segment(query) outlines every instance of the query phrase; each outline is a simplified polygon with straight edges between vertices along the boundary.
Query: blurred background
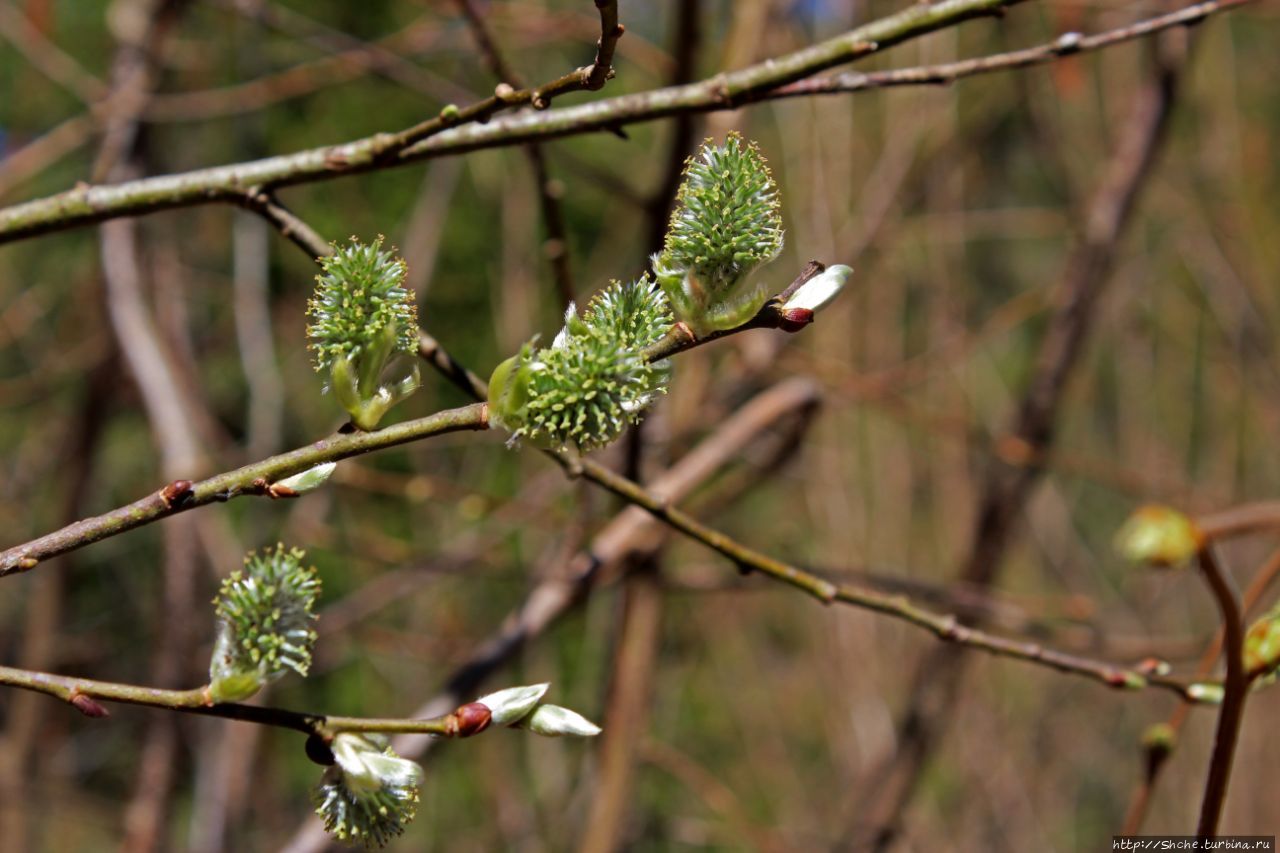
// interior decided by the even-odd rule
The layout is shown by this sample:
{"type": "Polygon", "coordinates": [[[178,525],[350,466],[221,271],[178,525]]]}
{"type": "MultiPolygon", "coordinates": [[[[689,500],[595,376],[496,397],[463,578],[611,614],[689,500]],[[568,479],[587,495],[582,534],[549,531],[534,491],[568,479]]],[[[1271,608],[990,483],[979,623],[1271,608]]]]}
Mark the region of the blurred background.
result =
{"type": "MultiPolygon", "coordinates": [[[[1079,266],[1116,154],[1152,100],[1154,42],[1144,40],[1042,66],[954,83],[782,100],[521,147],[479,152],[282,190],[278,198],[329,240],[383,236],[406,257],[423,327],[481,376],[533,334],[554,335],[569,291],[581,302],[610,279],[638,277],[659,243],[683,159],[704,138],[736,129],[758,142],[781,187],[788,248],[765,273],[781,290],[809,259],[854,266],[852,286],[802,335],[757,331],[679,357],[672,390],[633,438],[599,456],[652,482],[679,469],[681,504],[748,545],[831,576],[895,589],[995,630],[1123,664],[1156,655],[1189,674],[1217,626],[1217,610],[1196,573],[1135,570],[1114,554],[1113,535],[1135,505],[1158,500],[1204,514],[1278,493],[1280,244],[1277,10],[1265,4],[1216,17],[1194,30],[1166,134],[1101,267],[1079,266]],[[1062,293],[1074,285],[1092,294],[1046,456],[1014,424],[1062,293]],[[994,484],[1026,477],[1005,512],[1011,533],[983,560],[975,520],[994,484]]],[[[1178,706],[1169,693],[1127,693],[1011,660],[940,654],[922,631],[745,576],[705,548],[641,524],[612,498],[494,435],[463,433],[343,462],[329,488],[296,501],[234,500],[112,538],[2,581],[0,659],[7,665],[162,687],[204,684],[214,628],[209,599],[246,551],[280,542],[305,548],[325,581],[314,674],[275,683],[260,702],[343,715],[410,716],[514,684],[552,681],[551,699],[603,723],[596,741],[551,741],[504,730],[427,751],[419,816],[393,850],[824,850],[882,846],[898,850],[1102,850],[1121,826],[1144,769],[1141,733],[1178,706]],[[913,774],[901,719],[920,705],[932,735],[913,774]],[[913,795],[885,804],[904,771],[913,795]]],[[[344,422],[308,363],[304,310],[317,268],[255,214],[212,204],[67,231],[0,246],[0,522],[5,547],[140,497],[175,477],[197,478],[315,440],[344,422]]],[[[240,161],[395,130],[491,93],[496,79],[458,2],[207,0],[163,8],[133,0],[6,0],[0,6],[0,204],[14,204],[75,185],[240,161]],[[102,105],[112,79],[151,72],[150,96],[102,105]],[[155,35],[154,71],[120,46],[155,35]]],[[[0,835],[7,850],[322,850],[307,792],[320,776],[295,733],[121,706],[102,722],[42,695],[0,691],[0,835]]],[[[615,77],[602,92],[567,94],[554,108],[697,79],[784,54],[901,8],[902,1],[623,2],[615,77]]],[[[1100,0],[1023,5],[877,54],[858,70],[935,64],[1122,26],[1174,6],[1100,0]]],[[[592,60],[600,21],[587,1],[474,2],[472,8],[522,82],[545,81],[592,60]]],[[[1250,702],[1223,828],[1234,833],[1276,833],[1277,691],[1250,702]]],[[[1193,711],[1142,824],[1148,832],[1192,832],[1216,715],[1193,711]]],[[[1276,546],[1265,534],[1231,543],[1223,556],[1243,587],[1276,546]]],[[[468,401],[430,370],[422,389],[391,421],[468,401]]]]}

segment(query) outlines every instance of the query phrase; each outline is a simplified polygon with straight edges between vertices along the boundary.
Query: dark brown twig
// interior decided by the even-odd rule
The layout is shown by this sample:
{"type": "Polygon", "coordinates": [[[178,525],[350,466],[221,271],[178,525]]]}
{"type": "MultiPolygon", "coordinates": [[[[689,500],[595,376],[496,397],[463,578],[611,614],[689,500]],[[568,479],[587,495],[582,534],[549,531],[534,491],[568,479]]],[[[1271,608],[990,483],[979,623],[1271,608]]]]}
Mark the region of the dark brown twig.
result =
{"type": "MultiPolygon", "coordinates": [[[[1132,797],[1120,834],[1135,835],[1140,832],[1147,809],[1159,780],[1167,757],[1167,753],[1154,761],[1155,756],[1148,756],[1148,767],[1132,797]]],[[[1280,549],[1275,549],[1254,575],[1243,594],[1241,609],[1243,614],[1247,614],[1263,597],[1280,576],[1280,549]]],[[[1213,640],[1200,657],[1193,677],[1200,678],[1208,676],[1223,649],[1225,641],[1225,631],[1220,627],[1213,640]]],[[[1176,738],[1190,717],[1191,705],[1178,704],[1164,724],[1175,741],[1170,747],[1176,748],[1176,738]]]]}
{"type": "Polygon", "coordinates": [[[1226,797],[1245,704],[1248,697],[1249,681],[1243,661],[1244,627],[1239,595],[1230,577],[1218,561],[1211,546],[1205,545],[1198,554],[1199,566],[1221,612],[1224,636],[1223,652],[1226,659],[1226,676],[1213,749],[1197,827],[1197,837],[1210,838],[1216,835],[1226,797]]]}

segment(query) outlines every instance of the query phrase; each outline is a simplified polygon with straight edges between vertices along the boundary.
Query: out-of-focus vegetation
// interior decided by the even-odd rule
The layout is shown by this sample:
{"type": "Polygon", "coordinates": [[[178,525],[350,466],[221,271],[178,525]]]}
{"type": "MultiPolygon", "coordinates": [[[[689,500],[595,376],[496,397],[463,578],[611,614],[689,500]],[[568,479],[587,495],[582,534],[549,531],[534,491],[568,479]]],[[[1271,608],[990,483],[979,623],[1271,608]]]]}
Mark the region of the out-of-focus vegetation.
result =
{"type": "MultiPolygon", "coordinates": [[[[788,376],[814,376],[825,400],[789,463],[774,469],[752,448],[716,478],[698,516],[758,549],[829,573],[905,578],[942,611],[979,597],[994,627],[1120,663],[1154,655],[1190,672],[1219,619],[1195,574],[1138,572],[1112,551],[1114,533],[1136,503],[1159,500],[1197,514],[1278,495],[1280,255],[1276,10],[1263,5],[1216,17],[1196,30],[1169,137],[1140,199],[1058,418],[1057,443],[991,593],[952,585],[971,536],[978,483],[994,456],[1017,465],[1019,449],[1003,439],[1031,368],[1067,253],[1149,67],[1150,44],[1141,41],[1037,68],[936,86],[777,101],[695,118],[693,141],[739,129],[766,154],[781,190],[786,249],[767,271],[780,290],[810,257],[856,268],[850,288],[802,335],[754,332],[680,356],[671,389],[645,424],[644,470],[661,471],[758,391],[788,376]]],[[[463,433],[342,462],[328,487],[296,501],[243,500],[206,508],[99,543],[2,582],[0,662],[123,682],[187,688],[204,682],[214,633],[210,599],[247,550],[280,542],[305,547],[324,580],[311,678],[284,678],[263,694],[271,705],[349,715],[410,716],[540,580],[556,574],[620,506],[530,451],[508,451],[499,435],[463,433]]],[[[204,470],[167,472],[107,312],[98,227],[81,228],[0,247],[0,521],[5,547],[145,495],[170,478],[216,472],[320,438],[343,422],[309,362],[304,329],[316,266],[250,212],[207,205],[140,218],[144,300],[181,387],[204,470]]],[[[749,577],[695,544],[673,537],[659,557],[661,637],[622,835],[627,849],[828,849],[857,832],[867,771],[891,748],[914,661],[937,641],[869,613],[828,607],[749,577]]],[[[495,85],[455,4],[388,0],[237,3],[188,3],[166,41],[158,93],[136,143],[144,173],[159,174],[281,153],[405,127],[495,85]],[[376,70],[326,59],[347,48],[338,34],[382,44],[397,57],[376,70]]],[[[46,696],[0,692],[0,835],[7,850],[276,850],[305,830],[316,773],[295,733],[114,705],[112,720],[89,720],[46,696]]],[[[973,656],[948,728],[905,819],[901,849],[1096,849],[1117,831],[1142,768],[1141,733],[1173,710],[1168,694],[1120,692],[1025,664],[973,656]]],[[[285,189],[279,198],[328,240],[384,238],[406,258],[421,322],[457,359],[484,375],[534,334],[554,335],[562,316],[527,154],[511,147],[285,189]]],[[[391,850],[572,849],[599,792],[597,744],[497,733],[429,752],[417,820],[391,850]]],[[[543,150],[565,214],[568,257],[580,302],[610,281],[642,274],[669,202],[671,120],[546,143],[543,150]]],[[[0,204],[57,192],[89,178],[100,136],[81,99],[37,68],[9,22],[0,38],[0,204]],[[49,162],[19,169],[11,158],[42,143],[49,162]]],[[[694,79],[781,54],[898,8],[900,2],[707,2],[701,6],[694,79]]],[[[606,586],[535,640],[500,674],[500,685],[553,681],[558,699],[603,724],[622,618],[618,585],[606,586]]],[[[930,64],[1117,26],[1166,7],[1105,1],[1022,5],[871,57],[866,69],[930,64]]],[[[532,82],[590,62],[600,25],[590,2],[518,0],[480,4],[510,64],[532,82]]],[[[9,4],[80,66],[75,79],[106,81],[130,2],[18,0],[9,4]]],[[[1251,699],[1223,829],[1275,834],[1278,692],[1251,699]]],[[[624,4],[615,77],[602,92],[565,95],[566,105],[669,84],[677,3],[624,4]]],[[[1195,710],[1151,804],[1149,831],[1190,832],[1213,731],[1213,711],[1195,710]]],[[[427,369],[419,393],[386,415],[391,423],[467,400],[427,369]]],[[[1242,585],[1274,544],[1261,536],[1223,549],[1242,585]]],[[[600,458],[623,466],[625,441],[600,458]]]]}

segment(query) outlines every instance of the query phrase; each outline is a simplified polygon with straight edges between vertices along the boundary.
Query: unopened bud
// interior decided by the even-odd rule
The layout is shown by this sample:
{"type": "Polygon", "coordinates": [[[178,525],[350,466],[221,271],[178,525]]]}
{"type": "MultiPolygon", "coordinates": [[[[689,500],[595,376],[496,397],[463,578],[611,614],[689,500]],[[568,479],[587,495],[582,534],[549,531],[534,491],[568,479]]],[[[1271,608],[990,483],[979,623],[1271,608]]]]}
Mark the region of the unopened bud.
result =
{"type": "Polygon", "coordinates": [[[1246,671],[1251,678],[1268,677],[1280,670],[1280,605],[1278,605],[1251,626],[1246,635],[1243,654],[1246,671]]]}
{"type": "Polygon", "coordinates": [[[591,737],[598,735],[602,729],[581,715],[569,709],[560,706],[545,704],[537,707],[528,717],[521,722],[519,726],[540,735],[552,737],[566,736],[591,737]]]}
{"type": "Polygon", "coordinates": [[[789,333],[798,332],[813,322],[814,312],[807,308],[788,308],[784,307],[779,310],[780,321],[778,325],[780,329],[789,333]]]}
{"type": "Polygon", "coordinates": [[[82,693],[73,693],[69,698],[70,703],[86,716],[93,718],[105,718],[110,716],[108,709],[91,697],[82,693]]]}
{"type": "Polygon", "coordinates": [[[1142,745],[1149,755],[1160,758],[1167,756],[1176,747],[1177,735],[1173,728],[1167,723],[1157,723],[1148,727],[1142,735],[1142,745]]]}
{"type": "Polygon", "coordinates": [[[1194,701],[1206,704],[1221,704],[1224,694],[1222,685],[1210,683],[1195,683],[1188,686],[1186,693],[1188,697],[1194,701]]]}
{"type": "Polygon", "coordinates": [[[489,707],[479,702],[473,702],[461,706],[453,712],[453,717],[456,722],[456,737],[468,737],[478,734],[488,728],[492,719],[492,713],[489,707]]]}
{"type": "Polygon", "coordinates": [[[291,490],[298,495],[315,490],[324,484],[331,476],[336,467],[337,462],[325,462],[299,473],[281,480],[273,485],[278,488],[282,487],[291,490]]]}
{"type": "Polygon", "coordinates": [[[852,268],[838,264],[829,267],[823,272],[801,285],[784,303],[783,310],[807,309],[815,314],[828,304],[838,295],[853,272],[852,268]]]}
{"type": "Polygon", "coordinates": [[[1184,564],[1195,555],[1203,544],[1203,536],[1193,522],[1184,514],[1166,506],[1150,505],[1141,507],[1132,514],[1119,531],[1116,538],[1116,546],[1123,556],[1132,561],[1163,567],[1177,568],[1184,564]]]}
{"type": "Polygon", "coordinates": [[[477,703],[486,706],[490,711],[493,724],[505,726],[514,724],[530,714],[550,687],[549,682],[533,685],[509,688],[492,693],[478,699],[477,703]]]}

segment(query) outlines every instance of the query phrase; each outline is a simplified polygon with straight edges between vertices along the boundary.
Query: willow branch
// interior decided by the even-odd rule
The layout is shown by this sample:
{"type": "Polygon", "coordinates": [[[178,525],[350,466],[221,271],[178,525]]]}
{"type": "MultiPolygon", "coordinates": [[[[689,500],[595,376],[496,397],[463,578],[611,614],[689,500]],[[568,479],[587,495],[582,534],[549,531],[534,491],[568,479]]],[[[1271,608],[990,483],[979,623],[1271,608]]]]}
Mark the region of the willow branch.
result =
{"type": "Polygon", "coordinates": [[[973,18],[994,15],[1022,0],[949,0],[931,5],[919,4],[826,41],[774,59],[688,85],[669,87],[569,108],[523,112],[482,123],[501,110],[534,102],[535,91],[545,98],[567,90],[554,85],[502,92],[464,108],[446,107],[440,115],[398,133],[382,133],[349,142],[264,159],[110,185],[83,185],[53,196],[0,210],[0,243],[116,217],[216,202],[237,201],[249,187],[263,190],[333,178],[451,154],[605,130],[682,113],[733,109],[768,97],[772,90],[816,73],[973,18]]]}
{"type": "Polygon", "coordinates": [[[36,567],[41,561],[193,508],[246,495],[285,496],[271,487],[278,481],[321,464],[456,431],[487,429],[487,408],[482,404],[476,404],[393,425],[373,432],[340,432],[304,447],[195,482],[177,479],[150,495],[101,515],[80,521],[39,538],[0,552],[0,576],[27,571],[36,567]]]}
{"type": "Polygon", "coordinates": [[[583,462],[582,476],[641,508],[678,531],[725,556],[743,571],[759,573],[773,580],[793,587],[826,604],[837,602],[887,615],[928,631],[941,640],[1001,656],[1043,665],[1056,670],[1089,678],[1112,687],[1140,690],[1149,686],[1171,691],[1187,702],[1200,701],[1189,691],[1190,685],[1180,680],[1046,648],[1038,644],[1002,637],[962,625],[953,615],[936,613],[913,604],[907,597],[849,584],[839,585],[745,546],[729,536],[702,523],[635,483],[600,466],[583,462]]]}
{"type": "MultiPolygon", "coordinates": [[[[908,597],[850,584],[838,584],[747,547],[731,537],[700,522],[655,493],[589,459],[578,459],[554,452],[546,452],[572,476],[581,476],[635,505],[672,528],[718,552],[746,572],[756,572],[797,589],[825,604],[837,602],[887,615],[926,630],[946,642],[1044,666],[1091,679],[1112,687],[1139,690],[1154,686],[1174,693],[1185,702],[1203,701],[1192,693],[1190,684],[1175,678],[1062,652],[1034,643],[1003,637],[963,625],[954,615],[937,613],[915,605],[908,597]]],[[[447,366],[449,376],[463,391],[483,400],[487,389],[484,382],[453,359],[434,338],[422,332],[420,350],[429,363],[447,366]]],[[[779,304],[795,289],[821,271],[822,265],[811,261],[799,278],[768,304],[779,304]]],[[[660,344],[645,353],[648,360],[666,358],[669,348],[695,346],[703,342],[689,335],[690,345],[660,344]]],[[[752,320],[739,328],[707,338],[714,339],[758,326],[752,320]]]]}
{"type": "Polygon", "coordinates": [[[110,714],[97,700],[217,717],[294,730],[328,739],[341,732],[415,733],[455,737],[459,732],[451,714],[425,719],[371,718],[312,714],[277,708],[233,703],[212,703],[208,686],[187,690],[171,690],[0,667],[0,684],[45,694],[71,704],[87,716],[104,717],[110,714]]]}
{"type": "MultiPolygon", "coordinates": [[[[851,61],[930,32],[977,17],[994,15],[1023,0],[951,0],[930,5],[920,4],[809,48],[687,85],[667,87],[568,108],[519,113],[479,124],[499,109],[491,97],[444,120],[441,116],[397,134],[384,134],[280,156],[111,185],[82,185],[52,196],[0,209],[0,244],[121,216],[138,215],[172,208],[237,200],[249,187],[270,188],[331,179],[346,175],[483,149],[603,131],[677,115],[737,109],[745,104],[802,94],[822,94],[823,83],[813,92],[788,91],[789,85],[828,68],[851,61]],[[401,149],[399,141],[412,137],[420,141],[401,149]]],[[[1069,34],[1019,59],[980,60],[848,78],[845,92],[887,85],[928,84],[1050,61],[1198,22],[1217,13],[1229,11],[1252,0],[1221,0],[1196,4],[1178,12],[1095,36],[1081,36],[1078,45],[1069,34]]],[[[506,99],[531,104],[531,89],[506,94],[506,99]]]]}
{"type": "MultiPolygon", "coordinates": [[[[271,487],[280,480],[322,464],[450,432],[487,429],[487,410],[482,403],[400,423],[374,432],[341,432],[304,447],[199,481],[176,480],[148,496],[99,516],[76,522],[50,534],[0,552],[0,576],[31,570],[44,560],[192,508],[245,495],[283,496],[271,487]]],[[[456,362],[427,333],[420,333],[420,354],[481,402],[487,393],[486,383],[456,362]]],[[[687,334],[645,354],[651,361],[739,331],[768,327],[770,312],[779,313],[776,304],[799,284],[795,283],[767,305],[753,320],[733,330],[698,340],[687,334]]],[[[295,241],[316,258],[329,252],[328,244],[305,224],[268,199],[264,203],[263,214],[283,231],[288,224],[296,235],[310,235],[295,241]]],[[[813,261],[797,281],[801,283],[823,268],[813,261]]],[[[597,470],[596,463],[585,461],[584,469],[597,470]]]]}
{"type": "Polygon", "coordinates": [[[771,93],[771,98],[780,98],[851,93],[871,89],[919,85],[946,85],[970,76],[1030,67],[1056,61],[1065,57],[1095,51],[1153,35],[1169,29],[1196,25],[1212,15],[1254,1],[1250,0],[1215,0],[1195,4],[1176,11],[1117,28],[1090,35],[1070,31],[1049,42],[1015,51],[941,64],[864,73],[848,72],[817,79],[800,81],[780,88],[771,93]]]}

